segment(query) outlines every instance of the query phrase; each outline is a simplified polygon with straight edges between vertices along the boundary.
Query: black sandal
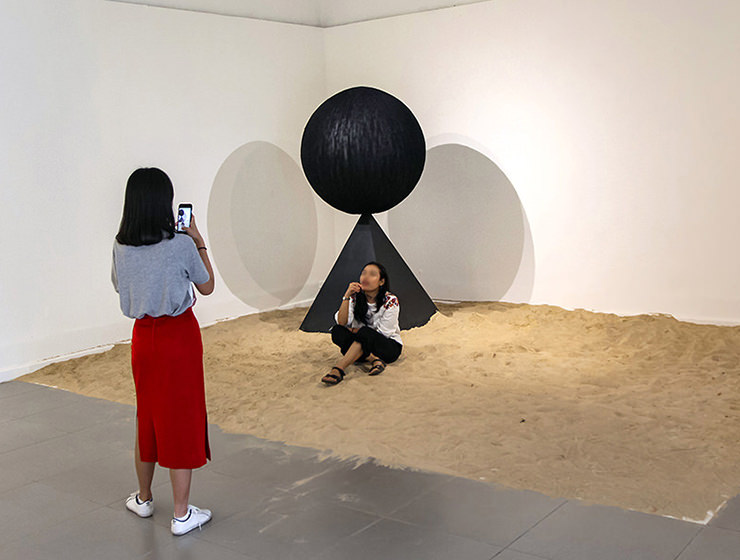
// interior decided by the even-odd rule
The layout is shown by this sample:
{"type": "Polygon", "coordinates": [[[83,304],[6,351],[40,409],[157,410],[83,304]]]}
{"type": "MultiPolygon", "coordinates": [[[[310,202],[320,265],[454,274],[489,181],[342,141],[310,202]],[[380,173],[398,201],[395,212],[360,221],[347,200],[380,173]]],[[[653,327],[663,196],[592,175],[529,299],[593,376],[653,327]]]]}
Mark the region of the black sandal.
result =
{"type": "Polygon", "coordinates": [[[331,386],[335,385],[341,382],[345,376],[345,372],[340,368],[336,367],[332,367],[332,369],[329,374],[327,374],[320,380],[324,383],[331,386]],[[337,370],[339,373],[339,375],[332,373],[333,370],[337,370]]]}
{"type": "Polygon", "coordinates": [[[383,360],[379,359],[374,359],[372,365],[368,375],[375,376],[381,374],[385,369],[387,364],[383,360]],[[375,364],[379,363],[379,365],[375,364]]]}

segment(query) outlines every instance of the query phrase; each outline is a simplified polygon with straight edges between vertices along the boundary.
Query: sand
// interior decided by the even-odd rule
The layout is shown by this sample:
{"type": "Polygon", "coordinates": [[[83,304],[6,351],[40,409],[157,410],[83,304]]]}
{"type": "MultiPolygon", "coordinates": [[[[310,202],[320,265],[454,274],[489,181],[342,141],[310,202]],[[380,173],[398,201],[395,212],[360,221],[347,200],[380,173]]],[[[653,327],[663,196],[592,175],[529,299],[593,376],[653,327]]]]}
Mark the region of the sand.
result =
{"type": "MultiPolygon", "coordinates": [[[[367,377],[367,366],[353,366],[338,387],[326,387],[318,381],[339,355],[328,335],[298,331],[305,309],[259,313],[203,329],[209,421],[228,431],[327,450],[340,457],[373,457],[378,463],[442,472],[546,494],[693,520],[704,520],[727,499],[740,493],[740,328],[689,324],[667,316],[626,317],[553,307],[494,303],[445,304],[426,326],[403,332],[405,353],[379,377],[367,377]]],[[[51,365],[22,379],[133,405],[134,391],[129,365],[130,347],[122,343],[107,352],[51,365]]]]}

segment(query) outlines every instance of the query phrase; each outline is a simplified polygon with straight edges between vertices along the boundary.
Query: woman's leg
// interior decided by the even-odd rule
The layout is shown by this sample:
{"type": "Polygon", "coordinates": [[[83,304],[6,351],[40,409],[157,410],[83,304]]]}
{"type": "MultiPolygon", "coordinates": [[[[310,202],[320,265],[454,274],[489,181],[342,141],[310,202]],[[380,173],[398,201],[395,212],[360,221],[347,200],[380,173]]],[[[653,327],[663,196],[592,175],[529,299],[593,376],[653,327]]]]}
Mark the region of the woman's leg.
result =
{"type": "MultiPolygon", "coordinates": [[[[337,362],[335,367],[343,371],[347,367],[352,364],[363,356],[364,352],[361,344],[355,341],[351,343],[340,360],[337,362]]],[[[322,382],[323,382],[333,385],[339,383],[340,379],[338,381],[333,367],[330,372],[322,378],[322,382]]],[[[354,334],[349,331],[346,331],[351,335],[354,334]]]]}
{"type": "Polygon", "coordinates": [[[151,488],[156,464],[153,462],[145,462],[141,460],[138,436],[138,422],[137,420],[135,446],[135,467],[139,485],[139,497],[140,501],[149,501],[152,497],[151,488]]]}
{"type": "Polygon", "coordinates": [[[371,363],[376,360],[380,359],[386,363],[390,363],[396,361],[400,355],[402,349],[402,345],[387,337],[368,327],[362,327],[356,334],[357,339],[361,344],[364,350],[369,356],[371,363]]]}
{"type": "Polygon", "coordinates": [[[350,346],[342,358],[337,362],[336,367],[339,367],[340,369],[344,369],[351,365],[360,358],[364,354],[362,346],[359,342],[355,341],[350,346]]]}
{"type": "Polygon", "coordinates": [[[344,355],[355,340],[355,334],[346,327],[341,325],[334,325],[331,330],[331,338],[333,343],[339,347],[342,354],[344,355]]]}
{"type": "Polygon", "coordinates": [[[174,517],[182,517],[186,515],[188,511],[188,503],[189,499],[192,475],[192,469],[170,469],[170,477],[173,491],[174,513],[174,517]]]}

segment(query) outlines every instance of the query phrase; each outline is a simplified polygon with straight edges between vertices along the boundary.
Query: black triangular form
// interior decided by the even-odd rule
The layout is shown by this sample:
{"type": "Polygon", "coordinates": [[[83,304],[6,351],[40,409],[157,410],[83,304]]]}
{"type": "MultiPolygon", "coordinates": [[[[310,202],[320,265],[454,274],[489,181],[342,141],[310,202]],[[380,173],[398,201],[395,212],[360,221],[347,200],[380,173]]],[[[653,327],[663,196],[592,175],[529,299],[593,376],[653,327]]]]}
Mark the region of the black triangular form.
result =
{"type": "Polygon", "coordinates": [[[344,294],[350,282],[359,280],[359,275],[364,265],[371,261],[377,261],[384,265],[389,274],[391,292],[398,297],[400,304],[399,324],[402,330],[426,324],[437,309],[433,302],[374,218],[369,214],[363,214],[359,219],[301,325],[300,330],[307,332],[328,332],[335,323],[334,316],[341,303],[341,298],[344,294]]]}

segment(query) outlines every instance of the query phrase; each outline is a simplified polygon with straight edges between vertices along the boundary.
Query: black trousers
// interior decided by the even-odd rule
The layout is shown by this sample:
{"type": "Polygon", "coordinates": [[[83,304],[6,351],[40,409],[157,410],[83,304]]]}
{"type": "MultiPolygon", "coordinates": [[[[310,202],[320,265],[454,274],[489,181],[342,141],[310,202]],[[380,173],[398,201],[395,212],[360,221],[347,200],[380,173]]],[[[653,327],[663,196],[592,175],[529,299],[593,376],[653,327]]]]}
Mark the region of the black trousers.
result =
{"type": "Polygon", "coordinates": [[[390,363],[396,361],[400,355],[403,347],[400,343],[385,336],[366,326],[361,327],[356,334],[344,326],[338,325],[334,325],[331,330],[332,342],[340,347],[341,352],[344,356],[354,341],[359,342],[362,346],[363,354],[359,361],[365,360],[371,353],[385,362],[390,363]]]}

